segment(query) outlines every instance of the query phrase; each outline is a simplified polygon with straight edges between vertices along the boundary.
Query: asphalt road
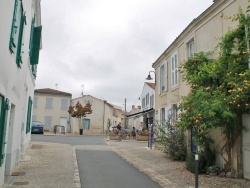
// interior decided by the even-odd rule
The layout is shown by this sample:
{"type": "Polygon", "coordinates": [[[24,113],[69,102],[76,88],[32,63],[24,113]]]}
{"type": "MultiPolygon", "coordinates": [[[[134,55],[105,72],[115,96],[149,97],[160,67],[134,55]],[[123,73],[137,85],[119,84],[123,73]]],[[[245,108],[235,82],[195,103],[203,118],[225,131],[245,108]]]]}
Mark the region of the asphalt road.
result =
{"type": "Polygon", "coordinates": [[[80,150],[76,150],[76,154],[78,162],[78,166],[82,185],[87,188],[142,188],[140,187],[147,188],[160,188],[159,184],[153,181],[146,175],[124,160],[112,151],[102,151],[80,150]]]}
{"type": "Polygon", "coordinates": [[[41,134],[32,134],[31,137],[31,141],[44,142],[60,143],[64,144],[77,145],[107,145],[104,141],[104,136],[85,136],[87,135],[81,136],[45,136],[41,134]]]}
{"type": "Polygon", "coordinates": [[[153,188],[160,188],[159,184],[151,180],[147,175],[143,173],[113,152],[107,149],[107,143],[103,140],[105,136],[47,136],[34,134],[30,137],[32,141],[43,142],[48,142],[57,143],[68,144],[76,146],[76,156],[78,165],[80,180],[83,188],[130,188],[134,187],[153,188]],[[98,146],[98,150],[94,149],[93,145],[98,146]]]}

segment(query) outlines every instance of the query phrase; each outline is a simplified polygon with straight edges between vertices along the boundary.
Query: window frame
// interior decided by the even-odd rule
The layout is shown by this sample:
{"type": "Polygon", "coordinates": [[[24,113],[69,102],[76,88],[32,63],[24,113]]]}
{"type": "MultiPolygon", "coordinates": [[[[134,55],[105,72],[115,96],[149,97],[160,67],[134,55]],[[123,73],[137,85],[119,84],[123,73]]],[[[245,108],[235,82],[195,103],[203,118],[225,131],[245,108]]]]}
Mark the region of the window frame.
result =
{"type": "Polygon", "coordinates": [[[172,53],[171,60],[171,86],[173,87],[178,86],[178,55],[176,51],[173,55],[172,53]]]}
{"type": "Polygon", "coordinates": [[[195,49],[194,38],[193,38],[186,43],[187,49],[187,58],[188,58],[192,57],[195,53],[195,49]]]}

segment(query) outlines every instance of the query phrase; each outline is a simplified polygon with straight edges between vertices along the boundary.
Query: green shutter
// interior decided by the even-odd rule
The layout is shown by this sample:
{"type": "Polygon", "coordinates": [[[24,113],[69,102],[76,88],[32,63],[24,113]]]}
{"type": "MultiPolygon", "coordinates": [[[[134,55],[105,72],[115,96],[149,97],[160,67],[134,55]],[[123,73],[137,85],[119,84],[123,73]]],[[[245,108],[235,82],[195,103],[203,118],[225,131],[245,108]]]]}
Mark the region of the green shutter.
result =
{"type": "Polygon", "coordinates": [[[16,48],[16,43],[15,45],[14,37],[17,29],[16,20],[17,22],[16,17],[16,16],[18,4],[18,0],[15,0],[14,7],[12,22],[11,31],[10,35],[9,48],[12,54],[13,52],[14,54],[14,48],[16,48]]]}
{"type": "Polygon", "coordinates": [[[31,53],[32,51],[31,52],[33,41],[33,37],[34,29],[35,17],[33,17],[31,25],[30,37],[29,46],[30,52],[30,56],[33,54],[31,53]]]}
{"type": "Polygon", "coordinates": [[[42,26],[38,26],[40,27],[35,27],[34,30],[33,35],[32,48],[30,54],[31,54],[30,59],[30,64],[33,65],[38,64],[39,54],[40,48],[41,36],[42,26]]]}
{"type": "Polygon", "coordinates": [[[5,141],[6,135],[6,131],[7,119],[9,107],[9,101],[6,97],[5,102],[4,100],[1,107],[0,122],[0,166],[2,166],[4,159],[5,155],[4,150],[5,152],[5,146],[6,142],[5,141]]]}
{"type": "Polygon", "coordinates": [[[22,63],[22,44],[23,46],[22,42],[23,34],[24,25],[26,18],[25,14],[23,14],[21,15],[20,24],[19,34],[18,41],[17,50],[16,59],[16,63],[20,68],[20,64],[22,63]]]}
{"type": "Polygon", "coordinates": [[[26,127],[26,133],[29,133],[30,132],[31,120],[31,115],[32,105],[32,101],[31,97],[29,97],[28,102],[27,116],[26,127]]]}

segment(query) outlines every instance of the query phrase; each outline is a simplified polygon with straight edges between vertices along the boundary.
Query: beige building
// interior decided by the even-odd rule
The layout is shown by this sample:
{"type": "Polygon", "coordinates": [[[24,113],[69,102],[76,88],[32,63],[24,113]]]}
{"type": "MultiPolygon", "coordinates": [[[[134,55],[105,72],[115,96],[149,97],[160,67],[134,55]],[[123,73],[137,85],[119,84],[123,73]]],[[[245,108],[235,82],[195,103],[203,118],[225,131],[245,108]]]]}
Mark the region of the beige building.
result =
{"type": "MultiPolygon", "coordinates": [[[[120,121],[123,128],[124,126],[124,114],[123,110],[119,107],[111,104],[106,101],[107,100],[102,100],[94,97],[90,95],[84,95],[81,97],[73,99],[71,105],[75,105],[78,101],[84,106],[88,103],[92,104],[92,113],[87,115],[85,115],[87,116],[82,118],[80,128],[84,129],[83,130],[83,134],[104,134],[106,130],[110,129],[114,126],[116,126],[120,121]]],[[[71,121],[70,121],[72,128],[72,132],[77,133],[79,133],[79,129],[78,120],[77,118],[72,118],[71,116],[71,121]]]]}
{"type": "MultiPolygon", "coordinates": [[[[216,0],[212,5],[199,16],[193,20],[173,42],[160,56],[152,65],[155,70],[157,83],[155,93],[156,91],[155,100],[155,119],[161,127],[169,120],[173,122],[172,120],[177,118],[178,114],[178,106],[181,101],[181,97],[187,95],[189,91],[188,85],[182,81],[182,76],[179,71],[180,64],[185,60],[186,60],[196,52],[202,51],[206,52],[215,50],[220,38],[231,29],[237,27],[237,22],[234,22],[230,19],[224,19],[237,13],[240,6],[244,12],[249,4],[247,0],[216,0]]],[[[244,149],[241,154],[240,149],[234,148],[232,152],[233,161],[233,171],[237,177],[242,177],[242,173],[245,178],[250,178],[250,161],[245,159],[250,158],[250,152],[244,149]]],[[[225,166],[220,152],[217,147],[213,147],[216,151],[216,165],[222,168],[225,166]]],[[[213,136],[216,142],[214,146],[223,144],[222,137],[220,131],[215,131],[213,136]]],[[[250,134],[244,133],[245,140],[245,144],[250,145],[250,140],[249,140],[250,134]]],[[[190,142],[190,134],[187,141],[189,152],[191,149],[190,142]]],[[[245,125],[250,124],[250,118],[245,118],[245,125]]],[[[218,48],[215,54],[218,55],[218,48]]],[[[239,145],[235,147],[243,148],[239,145]]]]}
{"type": "Polygon", "coordinates": [[[69,106],[72,98],[72,94],[70,93],[65,92],[48,88],[43,88],[45,89],[36,89],[34,93],[34,97],[33,112],[32,121],[39,121],[43,123],[45,127],[45,130],[48,130],[53,131],[54,126],[57,125],[61,125],[65,127],[65,132],[70,132],[71,128],[69,124],[70,117],[68,111],[69,106]]]}

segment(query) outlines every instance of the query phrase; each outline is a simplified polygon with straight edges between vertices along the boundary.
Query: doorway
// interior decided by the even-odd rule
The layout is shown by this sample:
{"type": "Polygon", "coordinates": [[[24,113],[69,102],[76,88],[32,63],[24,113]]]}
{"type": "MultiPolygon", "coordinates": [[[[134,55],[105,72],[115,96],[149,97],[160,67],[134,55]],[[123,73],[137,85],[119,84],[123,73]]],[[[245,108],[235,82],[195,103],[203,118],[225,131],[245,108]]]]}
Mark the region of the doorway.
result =
{"type": "MultiPolygon", "coordinates": [[[[243,170],[244,178],[249,179],[250,179],[250,159],[249,161],[250,155],[250,131],[243,131],[243,144],[242,148],[243,152],[243,170]]],[[[243,114],[243,127],[244,125],[247,130],[250,130],[250,114],[243,114]]]]}

